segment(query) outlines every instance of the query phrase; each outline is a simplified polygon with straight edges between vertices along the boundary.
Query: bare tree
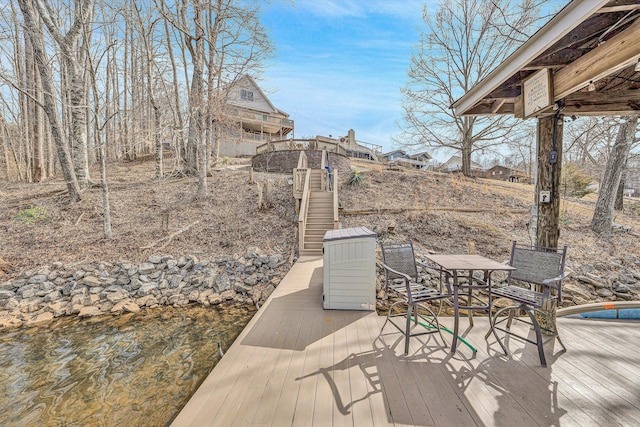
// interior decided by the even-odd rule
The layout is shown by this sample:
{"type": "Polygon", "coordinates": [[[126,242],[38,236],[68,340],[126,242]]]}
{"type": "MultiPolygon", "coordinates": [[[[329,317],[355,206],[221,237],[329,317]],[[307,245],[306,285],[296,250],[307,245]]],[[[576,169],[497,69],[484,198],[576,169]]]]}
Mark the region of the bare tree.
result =
{"type": "Polygon", "coordinates": [[[44,34],[37,11],[33,4],[33,0],[18,0],[24,19],[24,27],[33,47],[35,61],[40,75],[43,92],[43,102],[42,107],[49,121],[50,131],[56,147],[61,168],[63,172],[67,187],[69,199],[73,202],[80,200],[81,191],[77,180],[67,142],[59,118],[58,109],[54,95],[56,93],[51,63],[46,52],[44,41],[44,34]]]}
{"type": "Polygon", "coordinates": [[[62,55],[63,62],[65,66],[65,72],[68,76],[67,93],[70,105],[70,136],[73,153],[74,167],[78,181],[81,187],[86,187],[89,183],[89,172],[87,138],[87,110],[85,104],[87,99],[85,87],[85,83],[81,61],[83,54],[80,43],[82,31],[87,24],[93,8],[93,0],[74,0],[73,20],[66,33],[62,32],[59,22],[52,17],[52,7],[47,0],[35,0],[34,2],[42,21],[55,42],[62,55]]]}
{"type": "Polygon", "coordinates": [[[619,126],[618,133],[607,162],[606,169],[601,184],[598,198],[591,223],[591,229],[595,232],[601,235],[607,236],[611,233],[613,217],[613,210],[616,196],[624,168],[631,146],[635,139],[635,134],[637,130],[638,116],[628,116],[619,126]]]}
{"type": "Polygon", "coordinates": [[[462,159],[462,172],[469,177],[471,173],[471,156],[473,152],[489,148],[502,143],[508,134],[514,139],[514,132],[518,129],[516,121],[505,116],[475,117],[468,116],[456,117],[450,107],[454,101],[487,75],[521,42],[525,40],[539,18],[540,5],[545,1],[515,0],[441,0],[436,14],[431,14],[426,5],[423,9],[423,17],[426,27],[414,52],[408,72],[409,82],[402,90],[404,115],[406,126],[396,142],[404,147],[429,147],[450,149],[460,152],[462,159]]]}

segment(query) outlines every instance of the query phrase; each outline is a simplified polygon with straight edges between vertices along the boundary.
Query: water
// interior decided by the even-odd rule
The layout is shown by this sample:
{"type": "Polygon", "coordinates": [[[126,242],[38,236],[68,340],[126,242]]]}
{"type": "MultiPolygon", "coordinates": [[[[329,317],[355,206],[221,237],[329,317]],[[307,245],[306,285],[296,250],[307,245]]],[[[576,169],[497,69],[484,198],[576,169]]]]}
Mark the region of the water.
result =
{"type": "Polygon", "coordinates": [[[235,307],[221,309],[215,308],[194,307],[177,309],[167,308],[146,311],[137,314],[80,321],[73,319],[58,320],[45,327],[23,328],[0,334],[0,426],[161,426],[170,423],[211,370],[219,358],[217,343],[221,341],[223,349],[228,348],[255,312],[253,310],[235,307]]]}

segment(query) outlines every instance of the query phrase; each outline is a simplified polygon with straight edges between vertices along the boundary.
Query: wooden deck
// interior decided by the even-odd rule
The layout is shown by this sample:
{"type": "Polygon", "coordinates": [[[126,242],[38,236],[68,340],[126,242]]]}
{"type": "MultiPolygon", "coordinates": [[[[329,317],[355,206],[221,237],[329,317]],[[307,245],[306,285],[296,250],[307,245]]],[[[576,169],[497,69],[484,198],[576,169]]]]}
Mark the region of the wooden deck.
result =
{"type": "Polygon", "coordinates": [[[535,346],[510,339],[511,357],[504,356],[494,339],[483,340],[489,324],[486,318],[474,317],[475,327],[470,329],[465,318],[461,322],[462,335],[478,349],[477,355],[461,342],[453,357],[435,334],[412,339],[409,355],[403,356],[403,337],[389,325],[379,334],[384,319],[371,312],[323,310],[321,301],[322,285],[322,258],[304,256],[293,267],[264,306],[258,312],[172,424],[176,426],[406,426],[514,426],[589,426],[638,425],[640,418],[640,323],[630,321],[600,321],[564,318],[558,319],[560,332],[568,352],[551,355],[555,342],[547,344],[548,368],[540,367],[535,346]]]}

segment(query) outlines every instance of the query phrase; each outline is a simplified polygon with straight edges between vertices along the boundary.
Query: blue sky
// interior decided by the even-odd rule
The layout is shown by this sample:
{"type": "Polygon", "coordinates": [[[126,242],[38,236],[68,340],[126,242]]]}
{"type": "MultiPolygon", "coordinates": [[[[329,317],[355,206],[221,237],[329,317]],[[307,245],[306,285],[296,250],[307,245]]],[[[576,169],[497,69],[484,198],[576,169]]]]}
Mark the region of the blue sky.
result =
{"type": "Polygon", "coordinates": [[[265,7],[264,22],[276,47],[276,57],[272,60],[259,84],[274,105],[288,113],[295,122],[295,138],[301,138],[321,135],[344,136],[351,127],[355,130],[357,140],[382,145],[385,152],[392,148],[391,136],[399,133],[398,123],[402,118],[400,88],[405,84],[412,48],[418,42],[423,0],[297,0],[293,3],[285,0],[276,0],[265,7]]]}

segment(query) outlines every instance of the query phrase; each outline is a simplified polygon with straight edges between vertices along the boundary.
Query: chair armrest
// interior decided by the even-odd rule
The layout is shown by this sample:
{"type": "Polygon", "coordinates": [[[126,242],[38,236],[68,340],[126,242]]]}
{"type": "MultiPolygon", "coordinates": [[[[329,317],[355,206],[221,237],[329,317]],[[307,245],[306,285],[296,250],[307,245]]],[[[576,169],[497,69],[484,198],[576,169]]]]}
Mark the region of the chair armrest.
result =
{"type": "Polygon", "coordinates": [[[450,273],[447,271],[439,267],[435,267],[420,261],[416,260],[416,263],[420,265],[421,267],[432,270],[437,271],[440,275],[440,291],[442,294],[442,276],[444,273],[445,277],[444,282],[447,289],[447,295],[451,295],[452,293],[449,281],[447,278],[450,277],[450,273]]]}
{"type": "MultiPolygon", "coordinates": [[[[411,286],[412,278],[408,275],[399,271],[393,269],[387,265],[383,263],[381,263],[382,267],[386,270],[386,279],[388,276],[388,272],[390,272],[400,276],[399,278],[403,278],[406,289],[407,295],[410,299],[411,291],[411,286]]],[[[388,288],[388,280],[385,280],[385,288],[388,288]]]]}
{"type": "Polygon", "coordinates": [[[564,272],[564,273],[556,277],[543,280],[542,285],[550,286],[554,283],[559,282],[563,280],[570,275],[570,272],[564,272]]]}
{"type": "Polygon", "coordinates": [[[417,260],[415,260],[416,264],[420,265],[421,267],[437,271],[439,272],[443,270],[442,269],[437,267],[432,266],[424,262],[417,260]]]}
{"type": "Polygon", "coordinates": [[[574,272],[569,269],[565,269],[565,271],[560,275],[554,278],[546,279],[541,283],[544,285],[556,289],[558,292],[558,301],[562,301],[562,289],[561,282],[566,278],[574,272]]]}

